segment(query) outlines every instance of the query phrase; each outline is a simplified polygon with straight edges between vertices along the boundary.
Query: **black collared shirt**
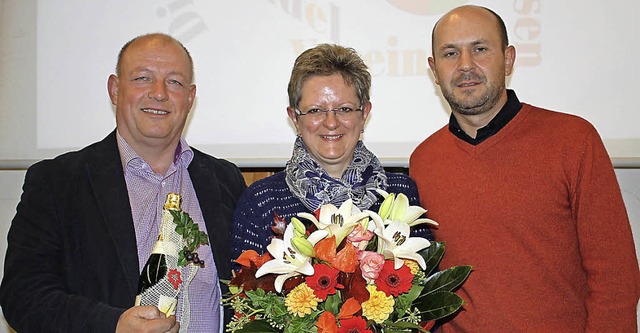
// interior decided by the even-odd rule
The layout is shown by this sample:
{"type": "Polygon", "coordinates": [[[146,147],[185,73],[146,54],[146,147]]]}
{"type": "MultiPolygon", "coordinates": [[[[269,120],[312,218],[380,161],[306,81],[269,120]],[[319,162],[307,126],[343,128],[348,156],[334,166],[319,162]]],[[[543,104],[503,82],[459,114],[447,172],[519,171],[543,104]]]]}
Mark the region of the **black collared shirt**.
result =
{"type": "Polygon", "coordinates": [[[522,107],[522,105],[513,90],[507,88],[507,101],[500,111],[496,115],[487,125],[477,130],[476,138],[473,138],[463,131],[453,114],[453,112],[450,117],[449,130],[460,139],[472,145],[477,145],[497,133],[510,121],[515,117],[522,107]]]}

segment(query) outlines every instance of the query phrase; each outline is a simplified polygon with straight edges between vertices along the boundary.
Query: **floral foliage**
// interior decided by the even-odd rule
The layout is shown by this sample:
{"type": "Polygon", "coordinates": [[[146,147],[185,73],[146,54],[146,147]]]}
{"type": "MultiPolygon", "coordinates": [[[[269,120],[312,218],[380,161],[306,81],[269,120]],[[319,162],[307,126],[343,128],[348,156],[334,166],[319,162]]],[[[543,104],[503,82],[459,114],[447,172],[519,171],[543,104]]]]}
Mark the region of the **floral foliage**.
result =
{"type": "Polygon", "coordinates": [[[437,267],[444,254],[445,244],[409,235],[413,226],[424,223],[438,225],[434,221],[420,217],[427,211],[417,206],[409,206],[408,199],[402,194],[379,193],[385,198],[378,212],[360,211],[349,199],[339,207],[325,205],[313,214],[301,213],[287,224],[276,214],[273,228],[276,234],[267,248],[268,253],[261,255],[252,250],[244,252],[236,261],[241,267],[229,284],[231,295],[223,301],[236,312],[226,332],[312,332],[327,333],[350,332],[428,332],[435,320],[446,317],[456,312],[463,304],[463,300],[453,292],[466,280],[471,271],[471,266],[459,266],[437,271],[437,267]],[[309,222],[306,226],[300,219],[305,219],[309,222]]]}

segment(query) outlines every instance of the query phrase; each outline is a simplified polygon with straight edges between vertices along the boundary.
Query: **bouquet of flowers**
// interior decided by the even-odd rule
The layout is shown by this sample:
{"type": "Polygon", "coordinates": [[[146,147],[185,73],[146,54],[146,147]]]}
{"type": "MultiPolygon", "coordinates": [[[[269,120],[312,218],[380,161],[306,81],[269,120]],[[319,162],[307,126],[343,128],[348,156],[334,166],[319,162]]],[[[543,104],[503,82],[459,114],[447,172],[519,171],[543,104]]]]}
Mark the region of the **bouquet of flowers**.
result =
{"type": "Polygon", "coordinates": [[[378,212],[360,211],[349,199],[339,207],[330,204],[324,205],[314,214],[300,213],[298,217],[312,222],[309,228],[295,216],[288,224],[276,215],[274,230],[281,237],[275,237],[267,247],[268,253],[261,255],[252,250],[243,252],[236,261],[242,267],[229,283],[231,295],[223,301],[235,311],[235,316],[227,327],[228,332],[428,332],[435,320],[456,312],[463,304],[463,300],[452,291],[463,283],[471,272],[471,266],[458,266],[438,271],[437,266],[444,254],[446,244],[410,236],[412,226],[424,223],[438,225],[434,221],[420,217],[427,211],[418,206],[410,206],[405,194],[396,195],[378,191],[385,198],[378,212]]]}

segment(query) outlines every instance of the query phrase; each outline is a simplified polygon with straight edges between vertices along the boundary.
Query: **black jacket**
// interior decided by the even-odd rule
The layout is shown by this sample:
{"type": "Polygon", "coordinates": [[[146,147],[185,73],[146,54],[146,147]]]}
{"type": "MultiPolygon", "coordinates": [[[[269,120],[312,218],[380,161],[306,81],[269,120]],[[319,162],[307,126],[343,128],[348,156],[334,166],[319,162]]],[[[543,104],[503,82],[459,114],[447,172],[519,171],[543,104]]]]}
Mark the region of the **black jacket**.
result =
{"type": "MultiPolygon", "coordinates": [[[[9,232],[4,275],[0,289],[0,305],[9,324],[19,333],[38,332],[114,332],[119,316],[128,308],[134,305],[139,276],[135,233],[123,170],[114,131],[103,140],[81,150],[36,163],[28,169],[23,187],[23,193],[9,232]]],[[[188,169],[206,225],[217,269],[221,279],[229,279],[231,270],[231,231],[232,215],[238,198],[246,186],[239,169],[229,161],[217,159],[194,149],[194,157],[188,169]]]]}

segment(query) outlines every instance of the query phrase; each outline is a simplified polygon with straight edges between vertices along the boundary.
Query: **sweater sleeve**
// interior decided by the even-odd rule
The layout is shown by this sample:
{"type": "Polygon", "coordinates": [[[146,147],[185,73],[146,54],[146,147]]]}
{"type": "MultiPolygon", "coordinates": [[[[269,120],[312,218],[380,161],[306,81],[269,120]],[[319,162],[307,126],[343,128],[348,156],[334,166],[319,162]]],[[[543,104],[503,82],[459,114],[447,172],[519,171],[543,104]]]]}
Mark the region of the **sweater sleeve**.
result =
{"type": "Polygon", "coordinates": [[[264,250],[262,244],[258,241],[257,236],[259,233],[256,227],[260,223],[260,219],[255,212],[254,208],[255,206],[253,199],[255,195],[252,187],[249,187],[240,197],[233,216],[233,224],[232,241],[233,247],[232,256],[232,260],[237,259],[241,253],[247,250],[254,250],[261,254],[264,250]]]}
{"type": "Polygon", "coordinates": [[[639,298],[639,275],[634,243],[627,214],[613,168],[602,141],[594,128],[590,127],[582,147],[581,158],[578,163],[572,190],[572,211],[576,225],[583,267],[587,276],[588,297],[585,306],[587,313],[586,332],[637,332],[636,306],[639,298]]]}

